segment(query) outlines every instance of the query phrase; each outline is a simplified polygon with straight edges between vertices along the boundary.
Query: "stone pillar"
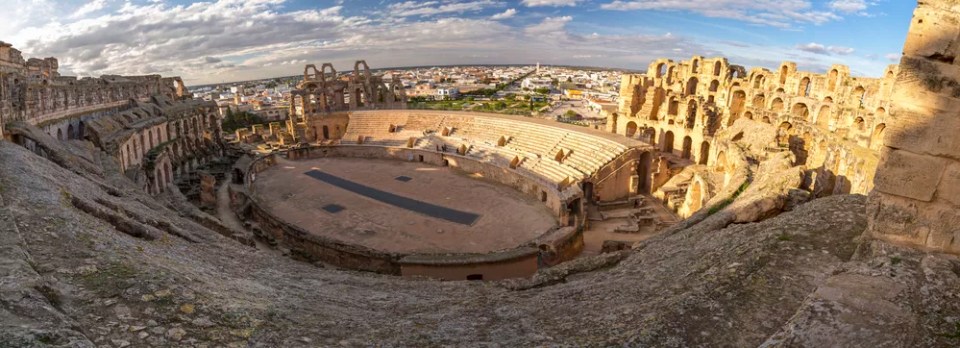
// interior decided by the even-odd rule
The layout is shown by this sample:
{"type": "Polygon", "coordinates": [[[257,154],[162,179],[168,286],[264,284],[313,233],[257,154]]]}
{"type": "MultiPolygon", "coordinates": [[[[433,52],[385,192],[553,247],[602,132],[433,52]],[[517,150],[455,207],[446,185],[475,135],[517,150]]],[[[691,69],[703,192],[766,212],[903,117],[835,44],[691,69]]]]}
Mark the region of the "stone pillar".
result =
{"type": "Polygon", "coordinates": [[[921,0],[912,20],[898,74],[893,88],[892,107],[888,118],[881,158],[875,177],[875,186],[868,205],[868,233],[875,238],[899,244],[958,254],[960,249],[960,152],[960,60],[955,59],[960,52],[960,8],[955,0],[921,0]]]}

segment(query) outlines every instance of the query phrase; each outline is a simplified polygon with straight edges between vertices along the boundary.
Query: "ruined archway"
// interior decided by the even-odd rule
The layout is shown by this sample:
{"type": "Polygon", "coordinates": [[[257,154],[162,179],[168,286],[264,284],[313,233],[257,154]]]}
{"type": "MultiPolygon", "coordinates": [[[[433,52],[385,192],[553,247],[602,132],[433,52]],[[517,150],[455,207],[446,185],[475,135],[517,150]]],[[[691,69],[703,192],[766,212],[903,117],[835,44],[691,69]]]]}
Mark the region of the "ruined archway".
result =
{"type": "Polygon", "coordinates": [[[631,138],[635,136],[638,127],[636,123],[632,121],[631,121],[627,123],[626,128],[625,136],[627,137],[631,137],[631,138]]]}
{"type": "Polygon", "coordinates": [[[884,132],[886,127],[884,123],[881,123],[876,125],[872,134],[870,138],[870,142],[869,147],[874,150],[879,150],[883,145],[883,138],[884,132]]]}
{"type": "Polygon", "coordinates": [[[692,138],[689,136],[685,136],[683,140],[681,158],[686,159],[691,159],[692,151],[692,138]]]}
{"type": "Polygon", "coordinates": [[[810,115],[809,109],[806,104],[802,103],[797,103],[792,107],[791,114],[794,120],[801,120],[805,122],[809,122],[809,113],[810,115]]]}
{"type": "Polygon", "coordinates": [[[674,133],[671,131],[666,131],[663,136],[662,151],[663,152],[668,154],[673,153],[674,147],[674,133]]]}
{"type": "Polygon", "coordinates": [[[707,165],[708,163],[710,148],[710,143],[707,141],[703,141],[700,147],[700,154],[698,158],[698,164],[703,165],[707,165]]]}

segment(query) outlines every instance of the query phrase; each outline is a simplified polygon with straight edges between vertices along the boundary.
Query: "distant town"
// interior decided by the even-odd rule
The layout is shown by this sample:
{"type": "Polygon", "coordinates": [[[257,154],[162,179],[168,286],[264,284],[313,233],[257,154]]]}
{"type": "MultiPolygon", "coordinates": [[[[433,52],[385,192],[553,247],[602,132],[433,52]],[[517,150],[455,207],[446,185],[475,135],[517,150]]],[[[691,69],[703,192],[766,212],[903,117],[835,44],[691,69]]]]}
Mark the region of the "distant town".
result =
{"type": "MultiPolygon", "coordinates": [[[[528,116],[599,128],[604,125],[608,116],[617,110],[617,100],[622,71],[582,67],[537,66],[459,66],[399,68],[374,70],[374,74],[389,80],[394,76],[399,76],[409,100],[407,107],[411,109],[456,110],[528,116]]],[[[195,96],[217,103],[223,115],[234,114],[256,115],[257,121],[266,123],[286,120],[290,112],[290,92],[303,77],[296,76],[190,87],[195,96]]],[[[338,77],[349,75],[352,71],[338,72],[338,77]]]]}

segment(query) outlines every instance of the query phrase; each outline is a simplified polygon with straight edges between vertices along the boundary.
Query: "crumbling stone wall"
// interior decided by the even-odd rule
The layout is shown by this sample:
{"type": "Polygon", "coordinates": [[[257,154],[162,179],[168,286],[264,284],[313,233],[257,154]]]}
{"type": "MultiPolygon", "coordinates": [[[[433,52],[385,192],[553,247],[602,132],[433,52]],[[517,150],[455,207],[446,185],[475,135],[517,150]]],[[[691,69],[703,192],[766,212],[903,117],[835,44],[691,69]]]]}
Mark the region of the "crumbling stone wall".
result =
{"type": "Polygon", "coordinates": [[[956,136],[960,128],[960,69],[956,60],[960,47],[960,11],[955,0],[923,0],[915,10],[893,92],[893,106],[879,166],[876,173],[876,184],[868,205],[868,233],[878,239],[940,251],[960,253],[960,165],[960,137],[956,136]]]}
{"type": "Polygon", "coordinates": [[[662,154],[699,164],[716,166],[718,131],[732,126],[737,119],[749,119],[777,126],[781,133],[776,143],[769,144],[771,152],[790,151],[794,153],[798,164],[809,168],[807,176],[820,178],[822,183],[819,187],[820,194],[851,193],[867,193],[872,187],[872,174],[876,164],[887,122],[893,83],[898,67],[890,65],[882,78],[863,78],[850,76],[849,67],[834,64],[825,75],[799,71],[795,62],[784,62],[776,71],[760,68],[747,69],[730,63],[723,57],[709,58],[696,56],[687,61],[657,60],[651,63],[645,74],[625,75],[621,82],[619,111],[608,119],[608,131],[655,144],[662,154]]]}
{"type": "MultiPolygon", "coordinates": [[[[163,78],[159,75],[131,76],[104,75],[99,78],[62,76],[58,72],[59,65],[56,58],[32,59],[24,60],[20,51],[15,49],[9,44],[0,42],[0,124],[16,121],[24,121],[36,125],[48,123],[105,108],[114,108],[128,104],[130,100],[145,100],[154,95],[163,95],[173,100],[188,96],[180,77],[163,78]]],[[[82,138],[84,134],[79,134],[77,138],[82,138]]]]}

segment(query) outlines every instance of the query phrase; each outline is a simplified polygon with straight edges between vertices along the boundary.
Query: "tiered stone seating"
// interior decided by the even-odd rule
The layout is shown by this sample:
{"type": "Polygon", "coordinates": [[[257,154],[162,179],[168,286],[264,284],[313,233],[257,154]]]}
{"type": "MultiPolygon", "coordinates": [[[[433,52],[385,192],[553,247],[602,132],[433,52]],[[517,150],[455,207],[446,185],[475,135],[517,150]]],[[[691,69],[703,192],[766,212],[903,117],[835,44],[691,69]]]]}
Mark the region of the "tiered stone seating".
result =
{"type": "Polygon", "coordinates": [[[469,148],[466,155],[508,168],[515,158],[520,158],[520,163],[516,170],[558,185],[588,177],[628,149],[626,145],[601,137],[535,122],[527,122],[503,118],[456,114],[426,113],[401,114],[366,114],[360,113],[352,116],[344,137],[344,143],[356,143],[357,137],[363,135],[365,144],[402,147],[407,145],[410,138],[416,138],[415,148],[434,150],[444,143],[450,153],[463,144],[469,148]],[[565,155],[561,163],[556,160],[557,153],[563,149],[565,155]],[[398,132],[390,132],[390,125],[400,126],[398,132]],[[444,128],[451,130],[447,136],[442,136],[444,128]],[[498,145],[503,137],[503,146],[498,145]]]}
{"type": "MultiPolygon", "coordinates": [[[[358,113],[350,116],[349,122],[346,130],[343,136],[343,143],[356,143],[360,136],[365,136],[364,142],[369,141],[365,138],[370,137],[371,144],[384,139],[390,140],[391,145],[398,138],[398,134],[390,131],[392,126],[399,126],[407,123],[407,118],[406,114],[399,114],[388,113],[380,114],[358,113]]],[[[402,144],[406,145],[406,138],[403,138],[402,144]]]]}

